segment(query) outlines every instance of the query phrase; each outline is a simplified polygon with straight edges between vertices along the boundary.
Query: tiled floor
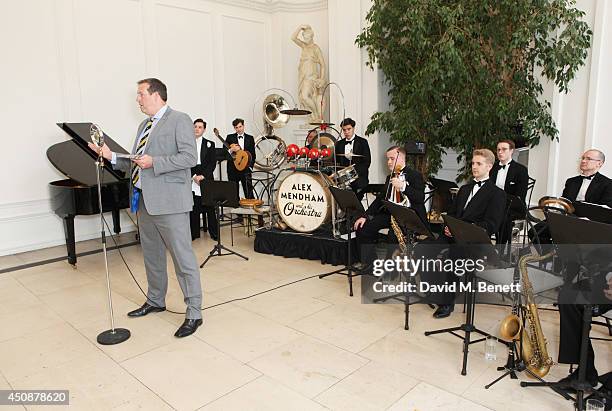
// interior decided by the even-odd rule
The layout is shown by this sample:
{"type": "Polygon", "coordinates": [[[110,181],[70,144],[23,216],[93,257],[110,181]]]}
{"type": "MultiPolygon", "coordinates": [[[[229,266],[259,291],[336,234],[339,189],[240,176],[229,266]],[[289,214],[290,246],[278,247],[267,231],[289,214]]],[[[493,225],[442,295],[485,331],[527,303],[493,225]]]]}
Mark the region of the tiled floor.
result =
{"type": "MultiPolygon", "coordinates": [[[[314,278],[258,296],[205,310],[204,324],[195,335],[181,340],[172,337],[183,316],[166,312],[129,320],[124,313],[142,304],[143,298],[115,250],[109,253],[116,326],[130,329],[133,337],[116,347],[96,344],[97,333],[109,328],[104,265],[101,253],[79,258],[76,270],[61,262],[0,274],[0,389],[69,389],[72,409],[95,410],[119,409],[240,410],[508,410],[512,409],[571,410],[572,405],[545,388],[521,388],[516,380],[505,379],[487,391],[482,387],[499,375],[495,368],[505,362],[505,349],[498,345],[498,361],[485,362],[482,343],[471,346],[467,376],[460,376],[462,347],[459,340],[451,335],[423,336],[423,330],[459,325],[463,320],[459,309],[445,320],[433,320],[428,306],[412,306],[410,331],[403,330],[403,305],[361,305],[358,283],[355,297],[348,297],[346,279],[335,275],[322,280],[314,278]]],[[[250,295],[295,280],[333,269],[318,262],[262,255],[253,252],[253,240],[237,234],[235,249],[251,258],[247,262],[232,256],[214,258],[201,270],[206,306],[250,295]]],[[[1,269],[63,255],[64,247],[54,248],[0,258],[1,269]]],[[[493,332],[508,310],[500,307],[479,306],[476,315],[479,328],[493,332]]],[[[551,356],[556,359],[558,340],[558,315],[553,312],[540,312],[551,356]]],[[[138,281],[146,288],[142,256],[138,245],[121,250],[138,281]]],[[[610,343],[595,341],[599,371],[611,369],[612,351],[610,343]]],[[[167,306],[180,312],[184,307],[176,278],[171,278],[167,306]]],[[[200,262],[214,244],[206,236],[193,244],[200,262]]],[[[555,366],[547,378],[558,379],[568,371],[566,366],[555,366]]],[[[98,248],[96,240],[77,244],[78,252],[98,248]]],[[[123,241],[132,241],[131,234],[124,234],[123,241]]],[[[604,336],[602,329],[593,332],[604,336]]]]}

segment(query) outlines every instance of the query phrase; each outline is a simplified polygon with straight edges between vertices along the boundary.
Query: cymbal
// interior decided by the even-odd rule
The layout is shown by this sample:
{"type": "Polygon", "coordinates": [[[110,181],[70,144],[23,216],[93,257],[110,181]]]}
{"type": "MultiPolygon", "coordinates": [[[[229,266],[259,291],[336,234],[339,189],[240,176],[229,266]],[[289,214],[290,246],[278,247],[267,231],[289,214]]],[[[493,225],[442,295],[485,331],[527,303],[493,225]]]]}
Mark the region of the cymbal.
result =
{"type": "Polygon", "coordinates": [[[338,153],[336,154],[340,156],[351,157],[364,157],[364,155],[354,154],[348,154],[350,155],[338,153]]]}
{"type": "Polygon", "coordinates": [[[311,114],[311,111],[303,109],[300,109],[296,107],[297,108],[290,109],[280,110],[280,113],[288,115],[306,115],[311,114]]]}
{"type": "Polygon", "coordinates": [[[318,122],[311,122],[308,124],[312,125],[321,126],[330,126],[335,125],[334,123],[318,122]]]}

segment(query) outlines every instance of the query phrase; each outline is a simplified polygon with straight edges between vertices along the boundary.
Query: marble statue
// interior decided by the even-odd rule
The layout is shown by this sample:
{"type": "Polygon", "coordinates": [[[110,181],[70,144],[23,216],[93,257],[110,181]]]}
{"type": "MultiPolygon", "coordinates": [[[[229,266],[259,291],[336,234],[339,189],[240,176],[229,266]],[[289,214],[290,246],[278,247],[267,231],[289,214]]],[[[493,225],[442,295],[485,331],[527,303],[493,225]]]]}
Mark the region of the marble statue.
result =
{"type": "Polygon", "coordinates": [[[311,111],[310,121],[315,122],[322,122],[322,109],[321,105],[323,89],[325,86],[326,65],[320,47],[314,43],[314,33],[310,25],[300,25],[295,31],[292,36],[292,40],[302,49],[298,69],[298,87],[299,99],[301,107],[311,111]]]}

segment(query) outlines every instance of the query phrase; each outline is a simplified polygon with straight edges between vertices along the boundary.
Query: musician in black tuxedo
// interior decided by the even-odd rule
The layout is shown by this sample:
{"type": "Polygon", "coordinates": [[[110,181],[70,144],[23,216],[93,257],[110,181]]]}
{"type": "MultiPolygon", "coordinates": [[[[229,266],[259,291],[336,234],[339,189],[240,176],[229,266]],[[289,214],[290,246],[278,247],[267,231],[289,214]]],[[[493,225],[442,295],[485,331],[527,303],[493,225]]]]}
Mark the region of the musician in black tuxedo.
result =
{"type": "MultiPolygon", "coordinates": [[[[466,222],[475,224],[485,229],[489,235],[497,233],[504,218],[506,196],[503,190],[496,186],[494,181],[489,177],[495,158],[493,152],[487,149],[478,149],[473,152],[471,164],[473,181],[461,187],[458,192],[448,214],[466,222]]],[[[438,308],[434,313],[434,318],[441,318],[448,317],[454,308],[455,292],[439,292],[428,296],[431,302],[438,304],[438,308]]],[[[457,281],[458,277],[451,272],[425,272],[423,276],[429,284],[443,285],[445,283],[451,284],[457,281]]],[[[425,245],[447,245],[454,244],[453,233],[445,226],[443,235],[436,240],[430,242],[425,245]]],[[[455,259],[462,258],[457,248],[450,248],[449,259],[455,259]]],[[[436,258],[426,253],[423,255],[428,258],[436,258]]],[[[427,249],[427,253],[436,248],[432,247],[427,249]]]]}
{"type": "Polygon", "coordinates": [[[230,158],[227,163],[227,168],[228,180],[239,183],[242,187],[246,199],[247,198],[255,198],[254,195],[252,180],[252,172],[256,157],[255,145],[255,141],[253,136],[245,133],[244,128],[244,119],[237,118],[231,122],[236,133],[230,134],[226,137],[226,142],[230,147],[230,152],[235,152],[241,149],[250,153],[249,166],[242,171],[238,171],[235,167],[230,158]]]}
{"type": "Polygon", "coordinates": [[[218,224],[215,213],[214,207],[204,206],[202,204],[201,192],[207,181],[213,181],[214,177],[213,173],[216,166],[215,151],[215,146],[213,142],[203,137],[206,127],[206,123],[203,119],[199,118],[194,121],[194,129],[198,154],[198,160],[196,166],[191,168],[192,180],[192,191],[194,199],[193,209],[190,214],[190,228],[192,241],[200,237],[200,221],[201,215],[205,222],[211,238],[216,241],[218,236],[218,224]]]}
{"type": "Polygon", "coordinates": [[[512,156],[515,148],[515,144],[512,140],[507,139],[497,142],[497,159],[490,173],[490,178],[497,186],[505,191],[509,195],[506,202],[510,202],[509,215],[505,216],[503,224],[500,230],[500,238],[496,239],[498,244],[505,244],[510,241],[513,221],[525,218],[526,208],[525,202],[529,178],[528,171],[526,167],[512,160],[512,156]]]}
{"type": "MultiPolygon", "coordinates": [[[[605,154],[599,150],[591,149],[584,152],[580,160],[580,175],[567,179],[561,196],[573,202],[577,201],[605,205],[612,208],[612,180],[599,172],[605,161],[605,154]]],[[[529,235],[533,242],[537,236],[538,244],[550,244],[552,241],[546,222],[539,222],[534,228],[530,230],[529,235]]]]}
{"type": "Polygon", "coordinates": [[[350,118],[346,118],[340,123],[342,130],[343,138],[335,144],[335,151],[338,164],[344,167],[352,165],[355,167],[358,177],[355,181],[351,183],[351,187],[361,201],[369,182],[368,175],[371,162],[371,156],[368,142],[365,138],[355,135],[355,121],[350,118]]]}
{"type": "Polygon", "coordinates": [[[599,172],[605,161],[605,157],[604,153],[598,150],[592,149],[587,151],[581,156],[580,167],[581,174],[577,176],[567,179],[565,185],[562,196],[572,201],[577,201],[588,202],[612,207],[612,180],[599,172]]]}
{"type": "MultiPolygon", "coordinates": [[[[356,220],[354,227],[356,231],[358,242],[362,251],[361,260],[367,266],[372,263],[375,257],[372,246],[366,245],[374,243],[378,235],[378,231],[383,228],[390,228],[390,212],[385,208],[383,200],[396,201],[392,194],[392,187],[401,192],[407,201],[406,205],[414,210],[423,222],[427,222],[424,201],[425,183],[420,173],[406,166],[406,152],[404,148],[397,146],[392,146],[386,151],[387,166],[391,172],[395,168],[401,170],[396,177],[387,176],[385,184],[387,188],[385,195],[376,198],[368,208],[365,215],[356,220]]],[[[394,231],[390,229],[388,239],[391,244],[399,242],[394,231]]]]}

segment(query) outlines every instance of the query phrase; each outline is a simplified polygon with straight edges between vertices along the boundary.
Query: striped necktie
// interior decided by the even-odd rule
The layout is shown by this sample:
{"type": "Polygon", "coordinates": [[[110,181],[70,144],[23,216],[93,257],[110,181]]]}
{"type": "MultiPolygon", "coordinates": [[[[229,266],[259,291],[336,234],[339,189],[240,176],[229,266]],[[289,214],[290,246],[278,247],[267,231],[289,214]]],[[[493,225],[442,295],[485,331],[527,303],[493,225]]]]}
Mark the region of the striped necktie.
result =
{"type": "MultiPolygon", "coordinates": [[[[153,118],[150,118],[146,124],[141,138],[137,146],[135,154],[139,156],[143,154],[153,123],[153,118]]],[[[139,180],[140,174],[140,168],[137,164],[133,163],[132,167],[131,176],[132,183],[134,187],[139,180]]]]}

